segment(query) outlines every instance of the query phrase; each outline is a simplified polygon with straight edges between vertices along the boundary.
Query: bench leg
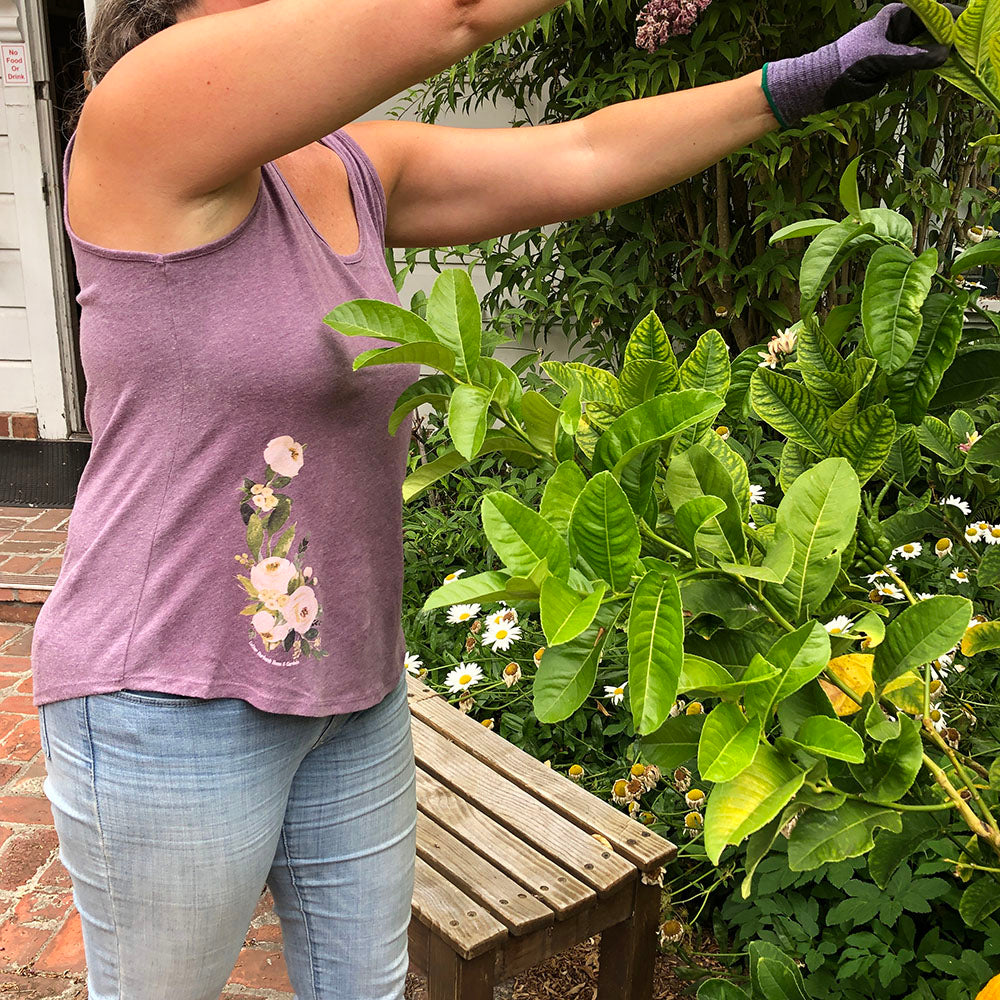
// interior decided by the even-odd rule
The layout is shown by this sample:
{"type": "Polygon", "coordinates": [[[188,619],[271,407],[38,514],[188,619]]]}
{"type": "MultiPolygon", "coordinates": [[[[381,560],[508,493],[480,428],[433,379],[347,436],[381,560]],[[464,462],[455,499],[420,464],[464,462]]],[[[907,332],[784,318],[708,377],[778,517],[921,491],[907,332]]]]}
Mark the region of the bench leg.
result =
{"type": "Polygon", "coordinates": [[[488,952],[474,959],[467,960],[460,957],[440,938],[432,935],[430,945],[428,977],[428,1000],[494,1000],[495,956],[493,952],[488,952]]]}
{"type": "Polygon", "coordinates": [[[657,885],[647,885],[637,878],[633,913],[631,917],[602,931],[599,956],[598,1000],[651,1000],[652,996],[662,889],[657,885]]]}

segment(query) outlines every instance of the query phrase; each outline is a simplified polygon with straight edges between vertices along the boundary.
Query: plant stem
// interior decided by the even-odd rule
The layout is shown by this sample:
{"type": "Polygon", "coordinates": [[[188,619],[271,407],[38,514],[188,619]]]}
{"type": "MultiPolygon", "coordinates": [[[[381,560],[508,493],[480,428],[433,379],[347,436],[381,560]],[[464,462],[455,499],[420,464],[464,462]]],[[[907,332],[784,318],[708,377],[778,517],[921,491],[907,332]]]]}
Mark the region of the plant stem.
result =
{"type": "Polygon", "coordinates": [[[976,835],[989,840],[995,851],[1000,855],[1000,846],[994,838],[991,831],[972,810],[951,783],[946,774],[935,761],[925,753],[922,755],[924,765],[930,770],[939,785],[956,805],[968,826],[976,835]]]}
{"type": "Polygon", "coordinates": [[[734,574],[739,582],[747,589],[751,591],[770,613],[774,621],[779,624],[788,632],[795,632],[796,628],[786,620],[768,599],[764,597],[762,584],[755,592],[744,577],[734,574]]]}
{"type": "Polygon", "coordinates": [[[693,561],[692,555],[686,550],[663,538],[650,528],[648,526],[644,520],[640,518],[638,521],[641,534],[655,542],[668,551],[679,555],[689,560],[693,561]]]}
{"type": "Polygon", "coordinates": [[[959,776],[971,793],[983,817],[993,833],[996,843],[1000,845],[1000,828],[985,802],[982,798],[975,783],[971,781],[967,773],[951,747],[942,738],[926,717],[923,723],[932,740],[948,757],[959,776]]]}
{"type": "Polygon", "coordinates": [[[905,583],[893,570],[886,566],[885,571],[890,578],[900,587],[910,604],[914,605],[918,603],[905,583]]]}

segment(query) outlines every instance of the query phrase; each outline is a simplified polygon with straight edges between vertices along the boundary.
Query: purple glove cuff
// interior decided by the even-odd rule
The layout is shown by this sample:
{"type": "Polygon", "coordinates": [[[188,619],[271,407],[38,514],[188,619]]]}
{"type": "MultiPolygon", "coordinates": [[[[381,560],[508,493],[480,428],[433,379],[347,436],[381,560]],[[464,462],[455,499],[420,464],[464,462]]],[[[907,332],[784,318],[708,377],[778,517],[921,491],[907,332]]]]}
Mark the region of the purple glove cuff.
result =
{"type": "Polygon", "coordinates": [[[806,116],[824,111],[824,96],[838,79],[842,71],[836,43],[832,43],[816,51],[797,57],[767,63],[764,67],[762,85],[770,105],[780,125],[785,128],[794,127],[806,116]]]}

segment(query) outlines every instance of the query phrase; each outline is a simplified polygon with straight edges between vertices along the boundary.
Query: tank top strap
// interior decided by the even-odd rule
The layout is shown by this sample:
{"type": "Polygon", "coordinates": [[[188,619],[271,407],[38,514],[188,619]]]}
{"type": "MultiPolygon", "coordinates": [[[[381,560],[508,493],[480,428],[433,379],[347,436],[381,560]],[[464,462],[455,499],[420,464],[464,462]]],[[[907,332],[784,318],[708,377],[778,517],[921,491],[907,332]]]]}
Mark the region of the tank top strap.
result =
{"type": "MultiPolygon", "coordinates": [[[[352,188],[360,188],[364,193],[367,217],[372,227],[379,246],[384,248],[384,242],[387,213],[386,197],[381,180],[373,163],[363,149],[354,139],[341,129],[322,137],[321,141],[340,155],[352,182],[352,188]]],[[[358,220],[361,225],[364,220],[358,220]]]]}

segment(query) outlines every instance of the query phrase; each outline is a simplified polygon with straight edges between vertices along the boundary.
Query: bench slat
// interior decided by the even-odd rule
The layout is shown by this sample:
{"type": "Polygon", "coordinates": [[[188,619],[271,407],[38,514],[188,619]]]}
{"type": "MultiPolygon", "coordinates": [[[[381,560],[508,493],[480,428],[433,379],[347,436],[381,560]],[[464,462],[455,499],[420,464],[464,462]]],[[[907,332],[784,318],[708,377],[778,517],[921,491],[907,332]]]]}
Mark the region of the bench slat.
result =
{"type": "Polygon", "coordinates": [[[637,868],[620,855],[606,849],[576,825],[463,749],[411,713],[411,730],[416,760],[421,766],[499,822],[563,866],[603,896],[637,875],[637,868]]]}
{"type": "Polygon", "coordinates": [[[470,716],[458,711],[426,684],[408,673],[407,682],[411,696],[411,714],[520,787],[589,833],[600,833],[610,841],[617,852],[644,872],[652,872],[676,856],[676,845],[654,833],[618,809],[544,764],[495,732],[487,729],[470,716]]]}
{"type": "Polygon", "coordinates": [[[480,855],[446,830],[423,812],[417,812],[417,853],[449,881],[486,908],[515,935],[521,935],[554,922],[554,912],[519,884],[493,866],[487,858],[480,855]]]}
{"type": "Polygon", "coordinates": [[[494,948],[509,936],[506,927],[492,916],[483,906],[468,897],[418,856],[415,861],[412,913],[423,923],[448,942],[452,949],[466,959],[473,958],[494,948]]]}
{"type": "Polygon", "coordinates": [[[598,902],[595,891],[474,806],[418,766],[416,772],[418,807],[440,826],[489,859],[494,866],[504,872],[552,910],[558,922],[579,911],[591,908],[598,902]]]}

